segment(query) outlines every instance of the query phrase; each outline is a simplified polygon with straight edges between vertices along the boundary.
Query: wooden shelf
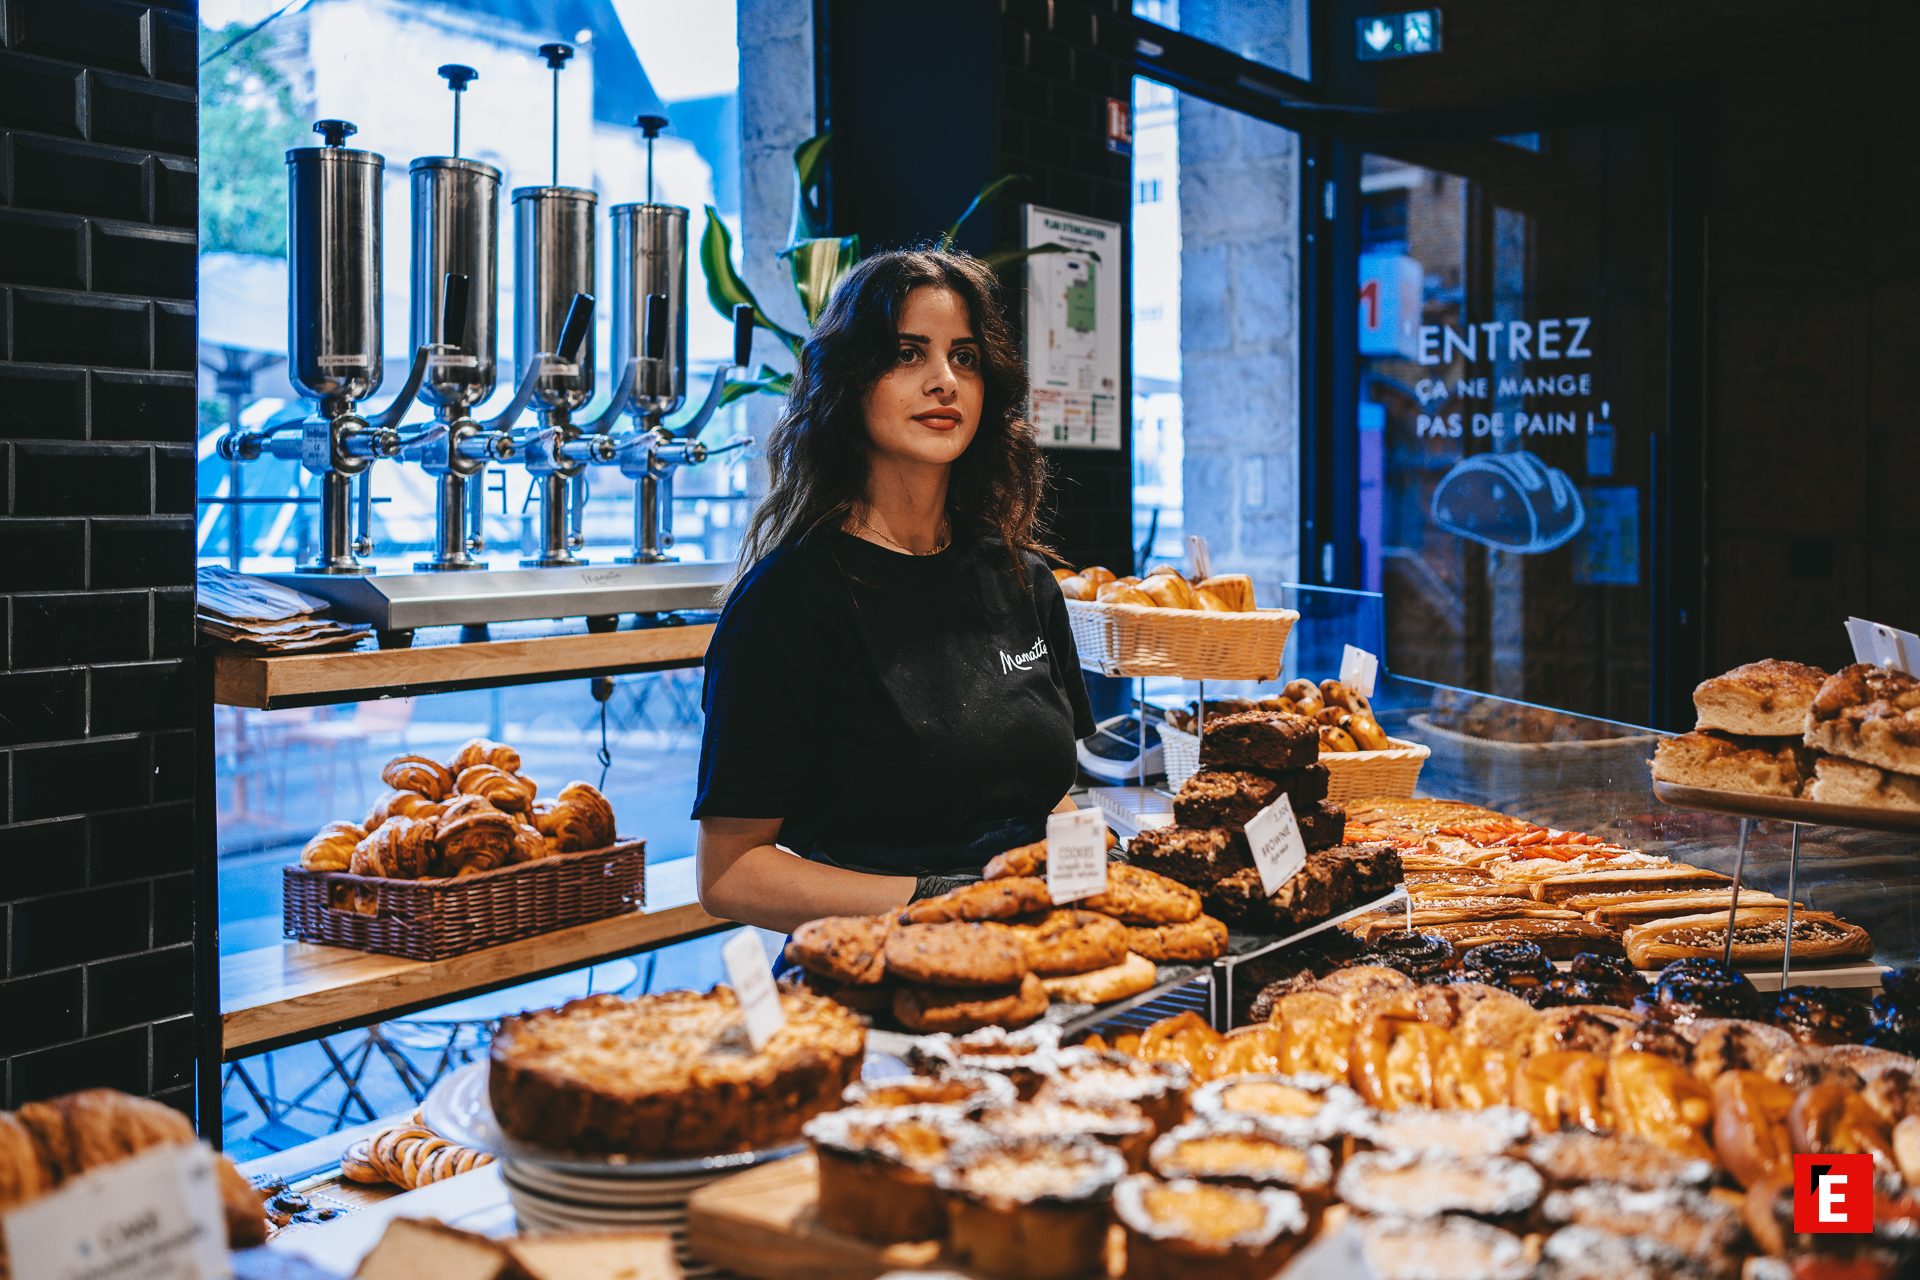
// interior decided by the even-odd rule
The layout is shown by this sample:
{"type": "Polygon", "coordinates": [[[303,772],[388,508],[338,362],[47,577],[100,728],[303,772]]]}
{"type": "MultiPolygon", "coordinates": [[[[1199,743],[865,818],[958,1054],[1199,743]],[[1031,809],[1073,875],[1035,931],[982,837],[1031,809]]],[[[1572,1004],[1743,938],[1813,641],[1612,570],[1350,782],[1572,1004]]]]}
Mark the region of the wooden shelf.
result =
{"type": "Polygon", "coordinates": [[[647,868],[648,909],[561,930],[440,961],[426,962],[291,941],[221,957],[222,1060],[229,1061],[318,1036],[365,1026],[432,1006],[722,930],[732,925],[707,914],[696,902],[692,857],[647,868]]]}
{"type": "Polygon", "coordinates": [[[711,623],[608,632],[549,635],[390,649],[365,648],[341,652],[258,655],[224,650],[214,654],[214,697],[218,704],[264,710],[345,702],[693,666],[701,663],[714,629],[711,623]]]}

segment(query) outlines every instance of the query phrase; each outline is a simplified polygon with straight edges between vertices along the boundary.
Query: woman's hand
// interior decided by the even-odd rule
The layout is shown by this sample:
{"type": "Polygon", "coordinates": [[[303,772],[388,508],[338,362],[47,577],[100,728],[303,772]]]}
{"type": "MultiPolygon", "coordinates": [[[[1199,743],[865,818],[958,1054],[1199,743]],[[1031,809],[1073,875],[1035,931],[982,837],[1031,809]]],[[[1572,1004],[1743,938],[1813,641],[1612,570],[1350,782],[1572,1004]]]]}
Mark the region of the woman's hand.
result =
{"type": "Polygon", "coordinates": [[[701,906],[713,916],[788,933],[803,922],[825,916],[878,914],[904,906],[913,897],[915,877],[868,874],[811,862],[775,845],[782,819],[702,818],[697,851],[698,893],[701,906]]]}

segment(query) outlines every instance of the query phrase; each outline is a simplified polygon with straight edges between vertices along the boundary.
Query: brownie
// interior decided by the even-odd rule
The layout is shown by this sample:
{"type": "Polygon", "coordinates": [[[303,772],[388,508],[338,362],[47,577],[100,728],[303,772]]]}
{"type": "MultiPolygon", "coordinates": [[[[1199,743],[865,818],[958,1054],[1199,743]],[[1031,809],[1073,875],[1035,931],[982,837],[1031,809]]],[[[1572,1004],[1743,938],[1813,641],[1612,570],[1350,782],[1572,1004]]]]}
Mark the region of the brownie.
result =
{"type": "Polygon", "coordinates": [[[1208,912],[1232,925],[1251,932],[1285,932],[1315,924],[1349,905],[1353,898],[1354,869],[1348,860],[1311,853],[1304,867],[1269,896],[1263,893],[1258,869],[1250,866],[1224,877],[1202,891],[1208,912]]]}
{"type": "Polygon", "coordinates": [[[1345,830],[1345,810],[1332,802],[1322,801],[1303,808],[1296,808],[1296,820],[1305,848],[1310,854],[1342,844],[1345,830]]]}
{"type": "Polygon", "coordinates": [[[1241,828],[1258,813],[1286,794],[1298,815],[1324,799],[1329,786],[1326,767],[1317,763],[1273,777],[1239,770],[1204,770],[1191,776],[1172,800],[1176,821],[1180,826],[1241,828]]]}
{"type": "Polygon", "coordinates": [[[1255,932],[1271,932],[1276,919],[1262,887],[1258,870],[1250,865],[1221,878],[1201,891],[1207,913],[1221,919],[1229,925],[1255,932]]]}
{"type": "Polygon", "coordinates": [[[1325,852],[1327,857],[1340,861],[1348,868],[1352,879],[1352,896],[1356,901],[1379,896],[1400,882],[1402,873],[1399,851],[1394,845],[1384,842],[1338,844],[1325,852]]]}
{"type": "Polygon", "coordinates": [[[1319,750],[1318,727],[1310,720],[1271,712],[1247,711],[1209,720],[1200,746],[1200,760],[1203,768],[1218,770],[1242,770],[1274,776],[1317,763],[1319,750]]]}
{"type": "Polygon", "coordinates": [[[1243,832],[1220,827],[1165,826],[1143,830],[1131,840],[1127,856],[1133,864],[1159,873],[1203,892],[1223,877],[1254,865],[1243,832]]]}

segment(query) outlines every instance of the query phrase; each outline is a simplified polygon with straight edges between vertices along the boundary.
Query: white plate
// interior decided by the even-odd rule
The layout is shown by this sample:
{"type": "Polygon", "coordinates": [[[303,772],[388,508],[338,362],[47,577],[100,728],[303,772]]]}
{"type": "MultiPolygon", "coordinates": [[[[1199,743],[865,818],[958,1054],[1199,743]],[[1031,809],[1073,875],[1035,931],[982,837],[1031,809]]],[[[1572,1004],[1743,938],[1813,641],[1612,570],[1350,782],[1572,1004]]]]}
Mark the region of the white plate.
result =
{"type": "Polygon", "coordinates": [[[425,1124],[450,1142],[554,1170],[612,1178],[641,1179],[682,1179],[697,1175],[715,1176],[794,1154],[803,1144],[796,1142],[769,1149],[712,1156],[658,1160],[623,1156],[548,1151],[513,1139],[502,1132],[492,1112],[488,1090],[489,1063],[484,1059],[466,1065],[444,1076],[429,1093],[423,1106],[425,1124]]]}
{"type": "Polygon", "coordinates": [[[726,1176],[726,1171],[694,1179],[656,1180],[570,1174],[514,1159],[501,1162],[504,1175],[517,1183],[549,1191],[557,1195],[617,1200],[622,1203],[637,1204],[684,1203],[688,1196],[717,1177],[726,1176]]]}
{"type": "Polygon", "coordinates": [[[514,1193],[557,1206],[575,1206],[611,1211],[662,1216],[686,1216],[688,1199],[684,1195],[669,1201],[633,1201],[611,1196],[558,1191],[535,1184],[524,1183],[509,1175],[502,1178],[514,1193]]]}

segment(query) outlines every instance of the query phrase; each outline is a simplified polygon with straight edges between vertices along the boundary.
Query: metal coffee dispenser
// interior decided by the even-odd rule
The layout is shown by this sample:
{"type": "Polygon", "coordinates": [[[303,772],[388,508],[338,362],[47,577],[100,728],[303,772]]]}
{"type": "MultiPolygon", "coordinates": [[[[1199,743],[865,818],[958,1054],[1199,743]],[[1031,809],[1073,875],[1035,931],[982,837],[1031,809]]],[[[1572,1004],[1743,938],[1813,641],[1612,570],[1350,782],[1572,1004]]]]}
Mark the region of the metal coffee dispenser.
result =
{"type": "Polygon", "coordinates": [[[425,352],[417,354],[405,389],[382,414],[364,418],[356,408],[383,383],[381,303],[382,156],[343,146],[357,128],[345,120],[322,120],[313,125],[325,145],[290,149],[286,154],[289,188],[289,376],[302,395],[318,403],[317,414],[257,431],[230,430],[218,447],[228,460],[249,461],[263,455],[295,460],[320,477],[320,544],[315,560],[299,567],[302,574],[363,575],[373,572],[358,559],[370,551],[368,469],[374,459],[395,456],[401,443],[394,425],[411,404],[424,372],[425,352]],[[357,476],[360,485],[357,530],[349,534],[351,486],[357,476]]]}
{"type": "Polygon", "coordinates": [[[521,377],[528,377],[544,359],[532,392],[540,428],[522,438],[519,458],[535,478],[540,550],[520,563],[525,568],[571,567],[588,563],[575,553],[583,546],[582,522],[587,494],[586,464],[613,460],[613,443],[604,435],[586,435],[573,419],[592,397],[595,386],[591,291],[594,285],[597,193],[558,184],[559,74],[575,50],[559,43],[542,45],[539,51],[554,75],[550,184],[513,191],[515,234],[515,363],[521,377]],[[546,357],[545,353],[568,352],[563,362],[546,357]]]}
{"type": "Polygon", "coordinates": [[[669,431],[663,420],[685,403],[687,371],[687,209],[653,201],[653,144],[668,122],[661,116],[643,115],[636,121],[647,139],[647,201],[615,205],[611,211],[613,231],[613,355],[624,367],[613,401],[595,428],[604,431],[618,416],[633,415],[636,427],[619,441],[615,463],[635,482],[633,550],[621,563],[640,565],[671,562],[673,476],[678,469],[752,444],[748,437],[711,450],[697,439],[723,402],[726,382],[749,362],[754,315],[751,306],[735,306],[733,361],[716,369],[707,397],[689,421],[669,431]]]}
{"type": "Polygon", "coordinates": [[[410,164],[412,229],[411,331],[416,348],[437,348],[419,395],[434,411],[433,425],[403,442],[401,459],[418,463],[437,480],[434,548],[431,558],[413,566],[422,573],[485,569],[478,506],[481,490],[469,481],[491,462],[512,457],[512,439],[502,430],[475,421],[470,410],[491,395],[496,385],[499,169],[460,156],[459,101],[477,74],[471,67],[452,64],[437,69],[454,94],[454,155],[417,158],[410,164]],[[467,305],[448,307],[447,298],[463,294],[467,305]],[[459,325],[450,329],[444,323],[450,315],[459,325]]]}

